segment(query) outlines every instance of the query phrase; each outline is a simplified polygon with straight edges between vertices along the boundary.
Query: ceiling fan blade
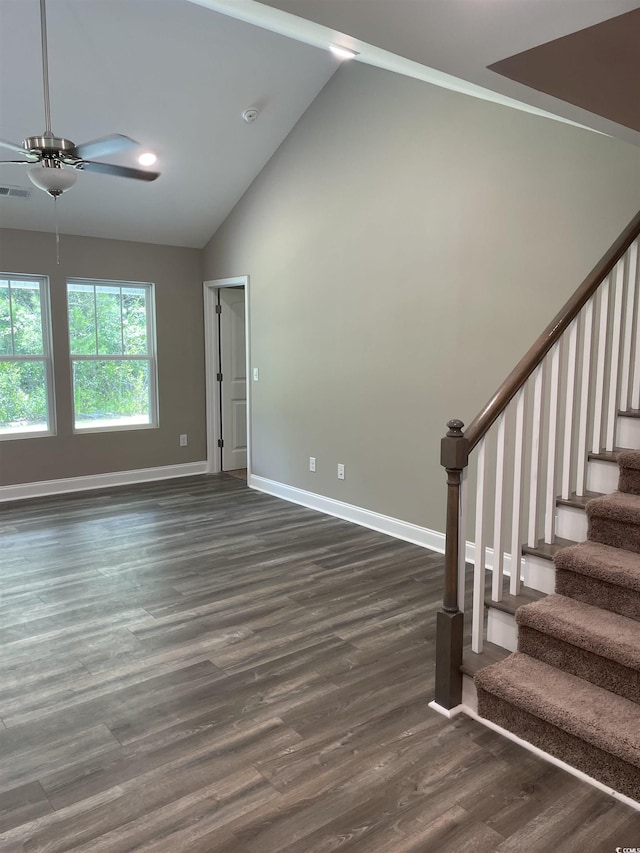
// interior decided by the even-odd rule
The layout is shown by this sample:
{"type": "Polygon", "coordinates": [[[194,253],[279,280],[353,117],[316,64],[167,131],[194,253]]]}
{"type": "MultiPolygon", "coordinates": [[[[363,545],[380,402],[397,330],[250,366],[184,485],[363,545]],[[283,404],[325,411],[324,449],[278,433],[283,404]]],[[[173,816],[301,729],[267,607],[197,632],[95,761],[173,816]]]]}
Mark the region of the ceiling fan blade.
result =
{"type": "Polygon", "coordinates": [[[32,154],[25,149],[24,146],[4,140],[0,139],[0,147],[5,148],[20,153],[23,157],[27,158],[26,162],[34,161],[40,158],[36,155],[32,154]]]}
{"type": "Polygon", "coordinates": [[[74,154],[81,159],[85,160],[94,157],[108,156],[115,153],[139,146],[138,142],[122,134],[112,134],[107,136],[88,142],[79,145],[75,147],[74,154]]]}
{"type": "Polygon", "coordinates": [[[0,165],[4,163],[10,163],[24,165],[32,165],[32,161],[28,160],[0,160],[0,165]]]}
{"type": "Polygon", "coordinates": [[[99,162],[85,161],[77,166],[77,168],[86,171],[112,175],[146,181],[153,181],[159,177],[160,173],[99,162]]]}

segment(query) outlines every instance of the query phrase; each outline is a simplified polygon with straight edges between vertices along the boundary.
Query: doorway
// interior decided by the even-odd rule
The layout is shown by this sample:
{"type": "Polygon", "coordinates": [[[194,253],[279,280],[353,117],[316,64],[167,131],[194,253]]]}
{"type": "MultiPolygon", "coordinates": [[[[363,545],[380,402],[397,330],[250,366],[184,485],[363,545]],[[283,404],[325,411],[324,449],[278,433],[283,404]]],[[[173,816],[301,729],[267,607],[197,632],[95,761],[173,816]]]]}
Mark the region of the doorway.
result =
{"type": "Polygon", "coordinates": [[[250,473],[250,385],[248,381],[250,360],[249,291],[249,277],[244,276],[204,282],[205,354],[207,432],[207,470],[211,473],[226,472],[246,474],[247,480],[250,473]]]}

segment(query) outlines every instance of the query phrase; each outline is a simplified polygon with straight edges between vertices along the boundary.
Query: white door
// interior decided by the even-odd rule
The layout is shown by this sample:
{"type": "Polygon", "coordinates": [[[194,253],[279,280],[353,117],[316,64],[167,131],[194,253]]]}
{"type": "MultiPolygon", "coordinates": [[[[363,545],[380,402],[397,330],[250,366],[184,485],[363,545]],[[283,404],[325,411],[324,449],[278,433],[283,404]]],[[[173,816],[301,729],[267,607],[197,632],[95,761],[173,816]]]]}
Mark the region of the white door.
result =
{"type": "Polygon", "coordinates": [[[226,471],[247,468],[246,381],[245,316],[245,287],[220,288],[220,351],[222,380],[221,385],[222,461],[222,470],[226,471]]]}

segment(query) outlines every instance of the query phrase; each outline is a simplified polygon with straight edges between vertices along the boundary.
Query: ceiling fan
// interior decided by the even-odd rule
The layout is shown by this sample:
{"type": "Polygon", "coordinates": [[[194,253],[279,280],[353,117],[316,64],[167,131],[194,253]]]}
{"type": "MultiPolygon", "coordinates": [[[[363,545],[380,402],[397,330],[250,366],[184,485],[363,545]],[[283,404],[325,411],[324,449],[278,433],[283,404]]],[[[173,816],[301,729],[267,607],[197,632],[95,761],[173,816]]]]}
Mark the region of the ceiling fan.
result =
{"type": "Polygon", "coordinates": [[[94,172],[146,181],[154,181],[161,173],[95,161],[89,158],[106,156],[139,146],[138,142],[122,134],[113,134],[88,142],[77,145],[68,139],[56,136],[51,129],[46,18],[45,0],[40,0],[40,11],[44,105],[46,130],[40,135],[29,136],[24,139],[21,145],[0,139],[0,147],[19,153],[25,159],[0,161],[4,163],[34,164],[28,171],[28,177],[38,188],[42,189],[55,199],[76,183],[78,171],[94,172]]]}

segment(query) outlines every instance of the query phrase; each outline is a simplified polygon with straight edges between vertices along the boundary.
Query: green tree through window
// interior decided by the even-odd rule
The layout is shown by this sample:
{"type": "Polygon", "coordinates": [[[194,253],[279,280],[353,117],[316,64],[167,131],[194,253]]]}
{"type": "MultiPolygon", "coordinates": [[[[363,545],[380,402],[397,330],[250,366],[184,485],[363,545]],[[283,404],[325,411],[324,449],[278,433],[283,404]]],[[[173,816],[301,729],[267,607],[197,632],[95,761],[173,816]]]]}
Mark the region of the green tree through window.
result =
{"type": "Polygon", "coordinates": [[[33,435],[51,434],[53,430],[52,383],[52,360],[49,323],[49,303],[48,282],[45,277],[8,274],[0,274],[0,438],[27,437],[33,435]]]}
{"type": "Polygon", "coordinates": [[[152,285],[121,282],[97,282],[74,279],[67,283],[69,337],[73,383],[74,423],[76,429],[105,429],[155,425],[156,419],[153,295],[152,285]]]}

